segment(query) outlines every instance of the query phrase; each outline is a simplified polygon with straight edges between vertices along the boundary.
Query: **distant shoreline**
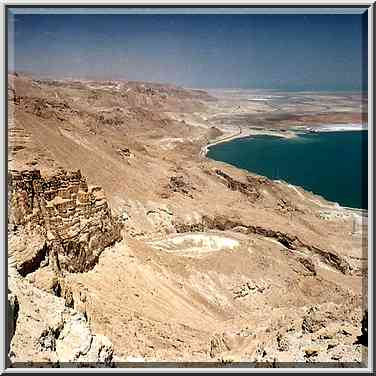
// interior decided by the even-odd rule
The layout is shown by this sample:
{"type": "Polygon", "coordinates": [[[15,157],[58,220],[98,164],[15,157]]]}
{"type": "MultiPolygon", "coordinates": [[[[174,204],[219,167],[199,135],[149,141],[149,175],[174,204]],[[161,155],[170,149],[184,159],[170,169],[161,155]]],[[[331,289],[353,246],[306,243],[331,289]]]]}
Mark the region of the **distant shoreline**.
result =
{"type": "Polygon", "coordinates": [[[238,129],[240,130],[233,134],[228,134],[224,137],[215,140],[205,145],[201,148],[200,155],[202,156],[206,156],[208,152],[211,147],[219,144],[229,142],[238,139],[249,138],[253,136],[262,135],[266,135],[279,137],[284,138],[292,138],[297,137],[296,133],[292,131],[280,132],[282,131],[248,129],[246,130],[242,129],[238,129]]]}
{"type": "MultiPolygon", "coordinates": [[[[366,131],[368,130],[367,126],[354,125],[354,126],[342,124],[337,126],[328,126],[318,127],[313,132],[308,128],[303,128],[294,130],[278,131],[261,130],[256,130],[257,135],[261,135],[272,136],[282,138],[298,138],[299,136],[316,137],[311,133],[330,133],[337,132],[339,137],[339,133],[343,135],[347,132],[353,132],[366,131]]],[[[207,155],[211,147],[223,143],[242,138],[251,138],[256,135],[250,130],[245,131],[239,130],[238,132],[231,134],[228,133],[227,136],[215,140],[201,148],[201,152],[203,155],[210,159],[207,155]]],[[[361,220],[367,217],[368,208],[362,208],[363,204],[354,205],[354,207],[342,205],[333,200],[328,199],[323,197],[326,201],[331,202],[339,207],[329,209],[334,210],[351,212],[355,216],[361,220]]],[[[235,159],[236,157],[236,152],[237,148],[247,148],[247,146],[234,144],[230,148],[234,151],[235,159]]],[[[241,168],[253,173],[264,175],[263,173],[256,173],[254,169],[242,166],[241,168]]],[[[286,181],[272,179],[283,184],[287,184],[290,186],[295,187],[296,186],[286,181]]],[[[219,160],[230,165],[234,165],[233,163],[221,158],[219,160]]],[[[304,190],[308,189],[302,185],[301,186],[304,190]]],[[[321,193],[314,193],[320,197],[321,193]]],[[[324,207],[326,205],[318,204],[324,207]]],[[[278,160],[274,161],[278,164],[278,160]]],[[[236,163],[235,167],[239,167],[236,163]]],[[[350,137],[352,139],[351,134],[350,137]]]]}
{"type": "Polygon", "coordinates": [[[299,137],[299,134],[314,133],[338,132],[359,131],[368,131],[368,125],[356,124],[339,124],[337,125],[326,125],[315,127],[307,127],[300,129],[289,130],[283,131],[274,130],[250,129],[245,130],[239,127],[239,130],[235,133],[229,133],[224,137],[216,139],[209,143],[203,146],[200,151],[200,156],[205,157],[208,153],[210,148],[219,144],[228,142],[232,141],[236,139],[251,138],[253,136],[261,135],[272,136],[289,139],[299,137]]]}

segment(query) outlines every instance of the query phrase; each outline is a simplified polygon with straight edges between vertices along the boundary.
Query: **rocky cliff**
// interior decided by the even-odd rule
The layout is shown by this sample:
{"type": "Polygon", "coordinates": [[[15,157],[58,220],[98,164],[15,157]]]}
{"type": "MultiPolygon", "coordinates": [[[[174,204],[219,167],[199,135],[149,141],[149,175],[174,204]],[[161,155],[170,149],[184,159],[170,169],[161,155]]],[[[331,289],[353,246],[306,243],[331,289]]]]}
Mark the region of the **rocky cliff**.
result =
{"type": "Polygon", "coordinates": [[[9,188],[8,202],[9,208],[9,235],[10,250],[16,259],[17,268],[21,275],[25,275],[35,270],[43,262],[49,262],[56,271],[81,272],[92,269],[104,248],[121,239],[119,223],[112,215],[102,189],[97,186],[89,186],[79,170],[68,172],[62,169],[50,177],[43,177],[39,170],[25,170],[23,171],[10,171],[8,176],[9,188]]]}
{"type": "Polygon", "coordinates": [[[67,306],[64,299],[40,290],[13,273],[10,277],[10,289],[8,293],[8,315],[11,325],[11,330],[8,337],[8,346],[10,350],[8,354],[8,361],[12,367],[54,367],[111,366],[113,358],[113,345],[105,336],[96,334],[91,328],[85,316],[81,313],[67,306]]]}

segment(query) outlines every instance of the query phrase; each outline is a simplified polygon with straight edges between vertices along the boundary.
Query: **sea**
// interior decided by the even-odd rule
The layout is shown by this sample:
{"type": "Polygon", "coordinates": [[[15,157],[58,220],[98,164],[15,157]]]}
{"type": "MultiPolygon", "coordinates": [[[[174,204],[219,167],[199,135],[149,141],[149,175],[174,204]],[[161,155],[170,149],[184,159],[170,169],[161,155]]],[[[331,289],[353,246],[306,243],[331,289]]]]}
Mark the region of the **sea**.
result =
{"type": "Polygon", "coordinates": [[[363,209],[368,209],[368,130],[360,131],[345,131],[305,133],[290,139],[272,136],[259,135],[247,138],[237,139],[210,147],[207,156],[215,160],[226,162],[238,167],[267,177],[274,180],[282,180],[310,191],[342,206],[363,209]]]}

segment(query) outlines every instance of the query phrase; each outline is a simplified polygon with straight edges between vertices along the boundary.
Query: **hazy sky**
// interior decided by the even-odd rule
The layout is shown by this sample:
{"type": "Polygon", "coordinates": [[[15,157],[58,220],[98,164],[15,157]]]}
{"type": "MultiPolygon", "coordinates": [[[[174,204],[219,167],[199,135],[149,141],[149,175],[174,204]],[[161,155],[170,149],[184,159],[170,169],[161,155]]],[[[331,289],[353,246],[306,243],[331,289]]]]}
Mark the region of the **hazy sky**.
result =
{"type": "Polygon", "coordinates": [[[50,77],[99,78],[159,81],[192,87],[227,87],[323,90],[361,89],[362,71],[366,70],[366,42],[367,19],[365,15],[332,15],[302,14],[290,15],[272,14],[268,15],[252,14],[117,14],[67,14],[63,15],[49,14],[19,14],[9,18],[9,68],[50,77]]]}

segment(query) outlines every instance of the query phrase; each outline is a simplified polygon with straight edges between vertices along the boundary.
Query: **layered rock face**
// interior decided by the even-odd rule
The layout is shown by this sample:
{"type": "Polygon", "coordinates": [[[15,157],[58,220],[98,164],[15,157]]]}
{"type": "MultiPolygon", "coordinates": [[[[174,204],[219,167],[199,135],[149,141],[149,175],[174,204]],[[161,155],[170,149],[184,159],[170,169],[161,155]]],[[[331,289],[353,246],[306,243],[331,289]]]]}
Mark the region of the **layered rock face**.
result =
{"type": "Polygon", "coordinates": [[[9,214],[9,249],[16,260],[18,270],[23,276],[36,269],[46,258],[56,271],[83,272],[93,268],[104,248],[121,239],[119,222],[112,215],[102,189],[97,186],[89,186],[79,170],[68,172],[61,170],[51,177],[42,177],[39,170],[26,170],[24,171],[9,171],[9,194],[8,198],[9,214]],[[27,244],[21,239],[28,239],[27,244]]]}

